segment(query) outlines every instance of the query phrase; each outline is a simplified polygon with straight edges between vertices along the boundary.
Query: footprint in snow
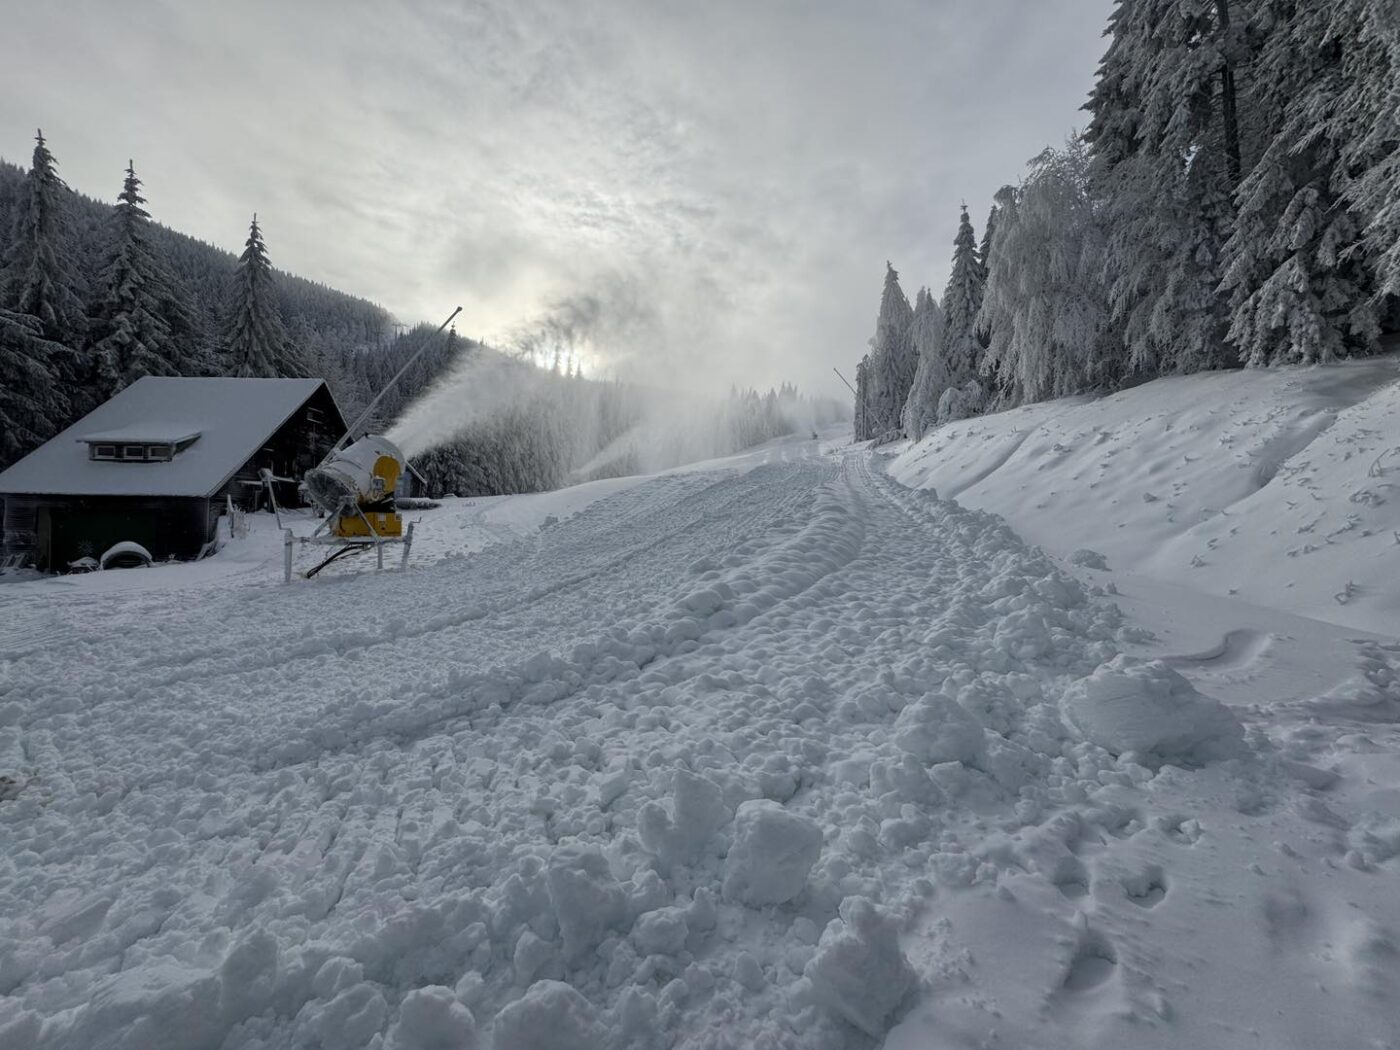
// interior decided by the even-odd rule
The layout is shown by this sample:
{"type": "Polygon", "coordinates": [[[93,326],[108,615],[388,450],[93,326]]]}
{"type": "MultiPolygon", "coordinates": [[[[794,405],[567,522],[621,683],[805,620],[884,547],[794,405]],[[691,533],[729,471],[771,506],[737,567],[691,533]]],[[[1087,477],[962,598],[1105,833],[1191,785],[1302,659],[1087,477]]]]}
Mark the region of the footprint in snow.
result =
{"type": "Polygon", "coordinates": [[[1120,881],[1126,898],[1132,903],[1143,908],[1154,908],[1165,899],[1168,891],[1168,883],[1163,870],[1159,865],[1150,865],[1137,874],[1123,876],[1120,881]]]}
{"type": "Polygon", "coordinates": [[[1062,998],[1075,998],[1102,986],[1114,976],[1118,966],[1118,954],[1112,943],[1105,935],[1091,927],[1085,929],[1066,968],[1056,995],[1062,998]]]}
{"type": "Polygon", "coordinates": [[[1089,875],[1085,866],[1077,857],[1068,856],[1061,859],[1054,872],[1052,882],[1064,897],[1073,900],[1083,897],[1088,893],[1089,883],[1089,875]]]}

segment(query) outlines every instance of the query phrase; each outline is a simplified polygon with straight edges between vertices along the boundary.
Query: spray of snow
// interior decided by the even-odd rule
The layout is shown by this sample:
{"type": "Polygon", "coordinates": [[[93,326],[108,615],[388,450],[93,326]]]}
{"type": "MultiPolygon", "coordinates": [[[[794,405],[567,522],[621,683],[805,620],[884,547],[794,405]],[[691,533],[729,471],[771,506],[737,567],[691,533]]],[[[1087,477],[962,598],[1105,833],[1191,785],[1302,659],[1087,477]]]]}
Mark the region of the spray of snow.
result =
{"type": "Polygon", "coordinates": [[[553,376],[513,358],[495,352],[474,352],[465,355],[394,423],[385,435],[411,458],[446,443],[470,428],[506,412],[526,407],[546,394],[553,376]]]}

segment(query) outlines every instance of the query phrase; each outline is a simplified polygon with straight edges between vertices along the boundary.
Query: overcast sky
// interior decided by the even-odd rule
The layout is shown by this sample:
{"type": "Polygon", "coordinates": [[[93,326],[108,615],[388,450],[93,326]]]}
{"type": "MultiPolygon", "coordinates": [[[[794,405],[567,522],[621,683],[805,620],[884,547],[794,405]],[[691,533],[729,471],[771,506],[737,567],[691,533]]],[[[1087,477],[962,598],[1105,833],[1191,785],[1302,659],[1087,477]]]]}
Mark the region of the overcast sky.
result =
{"type": "Polygon", "coordinates": [[[240,251],[250,213],[258,212],[276,266],[382,303],[402,321],[437,320],[462,304],[461,333],[503,341],[554,313],[585,325],[602,351],[665,377],[716,384],[797,382],[810,391],[837,393],[833,364],[850,375],[872,332],[886,258],[894,264],[911,299],[921,283],[942,290],[961,200],[966,199],[979,230],[996,187],[1017,180],[1027,159],[1081,124],[1111,0],[418,0],[414,2],[206,0],[51,0],[9,4],[3,20],[11,42],[0,68],[0,155],[27,166],[35,127],[42,126],[70,186],[112,200],[131,156],[158,220],[230,250],[240,251]]]}

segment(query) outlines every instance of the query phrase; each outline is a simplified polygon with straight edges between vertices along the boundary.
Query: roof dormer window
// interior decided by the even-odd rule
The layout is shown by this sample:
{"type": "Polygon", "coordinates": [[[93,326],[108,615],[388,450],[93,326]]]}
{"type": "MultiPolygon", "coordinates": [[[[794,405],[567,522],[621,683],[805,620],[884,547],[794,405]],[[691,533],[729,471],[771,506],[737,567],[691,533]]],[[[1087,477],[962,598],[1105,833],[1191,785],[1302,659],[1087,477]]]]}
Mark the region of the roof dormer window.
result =
{"type": "Polygon", "coordinates": [[[169,462],[195,442],[201,433],[187,428],[173,428],[166,431],[156,427],[126,427],[120,431],[89,435],[78,439],[88,445],[90,460],[101,461],[134,462],[144,463],[169,462]]]}

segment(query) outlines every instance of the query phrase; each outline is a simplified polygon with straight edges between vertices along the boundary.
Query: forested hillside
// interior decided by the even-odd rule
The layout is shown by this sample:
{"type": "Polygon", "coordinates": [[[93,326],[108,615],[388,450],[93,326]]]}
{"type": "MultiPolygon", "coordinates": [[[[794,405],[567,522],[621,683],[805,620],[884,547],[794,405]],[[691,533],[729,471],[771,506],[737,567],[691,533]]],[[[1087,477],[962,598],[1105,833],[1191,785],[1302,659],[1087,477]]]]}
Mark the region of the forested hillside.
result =
{"type": "MultiPolygon", "coordinates": [[[[584,378],[578,368],[549,370],[449,332],[424,348],[436,331],[430,324],[403,329],[378,305],[273,269],[263,230],[254,215],[239,257],[153,222],[135,169],[129,164],[114,206],[73,192],[59,177],[57,161],[40,133],[29,171],[0,161],[0,470],[143,375],[313,376],[326,378],[347,419],[353,419],[421,347],[424,353],[377,407],[370,426],[385,430],[434,385],[457,376],[451,394],[436,406],[435,441],[409,450],[433,491],[477,496],[553,488],[574,477],[615,474],[639,467],[638,448],[622,438],[643,424],[664,400],[655,391],[584,378]],[[495,387],[491,412],[469,411],[475,381],[489,372],[495,387]]],[[[811,404],[788,387],[778,392],[734,391],[728,399],[707,399],[705,432],[673,433],[644,463],[655,468],[728,452],[835,417],[834,406],[811,404]]]]}
{"type": "Polygon", "coordinates": [[[1021,183],[998,190],[979,246],[965,206],[955,243],[952,274],[940,302],[922,288],[911,310],[893,268],[888,266],[875,335],[857,371],[857,437],[920,436],[934,426],[984,412],[1074,393],[1120,389],[1158,376],[1229,367],[1316,363],[1374,353],[1385,335],[1400,330],[1400,20],[1392,0],[1118,0],[1106,32],[1109,42],[1087,105],[1088,128],[1033,160],[1021,183]]]}

